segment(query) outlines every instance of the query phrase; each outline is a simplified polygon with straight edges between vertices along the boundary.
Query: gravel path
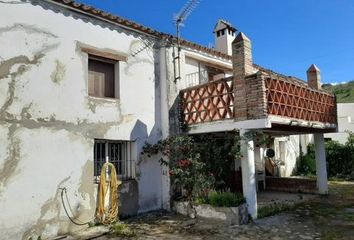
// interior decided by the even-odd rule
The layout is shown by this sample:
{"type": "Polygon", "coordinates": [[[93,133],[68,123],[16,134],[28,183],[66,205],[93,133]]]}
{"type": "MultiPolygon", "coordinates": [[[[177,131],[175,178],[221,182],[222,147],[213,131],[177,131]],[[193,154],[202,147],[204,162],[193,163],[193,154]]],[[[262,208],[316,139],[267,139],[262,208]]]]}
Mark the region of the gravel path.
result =
{"type": "MultiPolygon", "coordinates": [[[[171,213],[161,212],[152,213],[130,219],[124,222],[136,235],[130,239],[136,239],[147,240],[152,239],[156,240],[169,239],[183,240],[192,239],[222,239],[256,240],[260,239],[265,240],[294,239],[299,240],[303,239],[346,240],[354,239],[354,182],[332,182],[330,185],[330,194],[326,197],[318,197],[306,203],[303,203],[294,209],[269,217],[256,220],[248,225],[234,226],[225,226],[221,222],[199,219],[192,219],[171,213]]],[[[107,235],[96,239],[104,240],[109,239],[128,239],[117,236],[107,235]]]]}

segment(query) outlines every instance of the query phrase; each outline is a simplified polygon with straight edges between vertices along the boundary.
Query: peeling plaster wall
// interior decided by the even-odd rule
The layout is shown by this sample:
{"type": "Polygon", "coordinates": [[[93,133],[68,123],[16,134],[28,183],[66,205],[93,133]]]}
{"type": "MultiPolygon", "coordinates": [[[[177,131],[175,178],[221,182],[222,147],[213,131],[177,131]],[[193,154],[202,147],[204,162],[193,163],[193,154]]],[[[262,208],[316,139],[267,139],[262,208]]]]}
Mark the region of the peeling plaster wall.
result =
{"type": "Polygon", "coordinates": [[[88,18],[43,1],[9,1],[0,1],[0,177],[0,231],[6,239],[27,239],[33,236],[46,237],[77,230],[77,227],[71,224],[65,214],[60,199],[60,188],[66,187],[74,217],[81,221],[85,222],[93,219],[96,205],[95,185],[93,183],[93,147],[95,138],[118,140],[131,140],[136,142],[136,154],[138,173],[139,212],[154,210],[161,207],[161,169],[157,161],[140,159],[140,151],[145,141],[155,142],[161,138],[161,128],[159,110],[159,81],[156,77],[155,69],[159,50],[144,36],[124,30],[119,27],[88,18]],[[87,54],[81,51],[80,46],[89,46],[99,49],[128,56],[127,62],[119,62],[120,99],[104,99],[89,97],[87,93],[87,54]],[[149,46],[142,50],[147,42],[149,46]]]}

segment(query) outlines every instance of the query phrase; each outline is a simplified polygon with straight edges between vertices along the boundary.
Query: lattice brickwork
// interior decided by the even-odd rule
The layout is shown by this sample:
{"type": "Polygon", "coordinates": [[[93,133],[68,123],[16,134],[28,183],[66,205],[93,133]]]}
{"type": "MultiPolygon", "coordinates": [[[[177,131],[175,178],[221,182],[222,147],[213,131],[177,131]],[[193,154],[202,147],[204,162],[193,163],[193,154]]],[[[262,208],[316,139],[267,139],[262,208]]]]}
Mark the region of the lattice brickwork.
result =
{"type": "Polygon", "coordinates": [[[195,87],[189,88],[181,91],[182,111],[183,119],[185,124],[193,124],[234,118],[233,105],[234,101],[233,88],[233,82],[232,78],[227,78],[229,79],[224,79],[210,82],[206,84],[199,85],[195,87]]]}
{"type": "Polygon", "coordinates": [[[334,95],[307,87],[306,85],[303,85],[281,79],[267,78],[266,81],[267,105],[268,114],[310,121],[314,121],[328,123],[337,123],[336,114],[336,101],[334,95]]]}

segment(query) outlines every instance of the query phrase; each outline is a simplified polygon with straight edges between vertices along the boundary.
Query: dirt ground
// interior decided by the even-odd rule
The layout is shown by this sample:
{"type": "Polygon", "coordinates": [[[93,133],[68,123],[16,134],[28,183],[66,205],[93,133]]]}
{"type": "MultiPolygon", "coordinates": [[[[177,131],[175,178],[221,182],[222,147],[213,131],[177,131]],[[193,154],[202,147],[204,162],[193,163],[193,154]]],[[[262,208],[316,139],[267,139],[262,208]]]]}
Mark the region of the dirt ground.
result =
{"type": "Polygon", "coordinates": [[[164,212],[157,212],[137,217],[124,221],[125,225],[129,230],[130,237],[123,237],[119,234],[113,234],[102,236],[96,239],[104,240],[109,239],[225,239],[264,239],[268,240],[285,239],[323,239],[327,240],[334,239],[354,239],[354,182],[330,182],[330,194],[327,196],[317,197],[299,205],[293,209],[268,217],[256,220],[247,225],[237,226],[225,226],[218,222],[213,222],[200,219],[190,219],[182,216],[164,212]]]}

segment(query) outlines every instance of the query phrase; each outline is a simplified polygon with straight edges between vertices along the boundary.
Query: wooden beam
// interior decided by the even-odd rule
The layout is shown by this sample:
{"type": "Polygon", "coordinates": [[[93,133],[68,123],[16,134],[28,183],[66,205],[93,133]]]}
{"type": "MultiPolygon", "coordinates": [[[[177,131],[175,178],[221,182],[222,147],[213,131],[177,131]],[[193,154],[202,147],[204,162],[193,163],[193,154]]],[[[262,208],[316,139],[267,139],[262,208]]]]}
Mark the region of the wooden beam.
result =
{"type": "Polygon", "coordinates": [[[86,53],[92,55],[96,56],[113,60],[118,61],[122,61],[126,62],[127,60],[127,56],[121,55],[114,53],[112,53],[101,50],[89,48],[82,47],[84,48],[81,48],[81,51],[86,53]]]}

